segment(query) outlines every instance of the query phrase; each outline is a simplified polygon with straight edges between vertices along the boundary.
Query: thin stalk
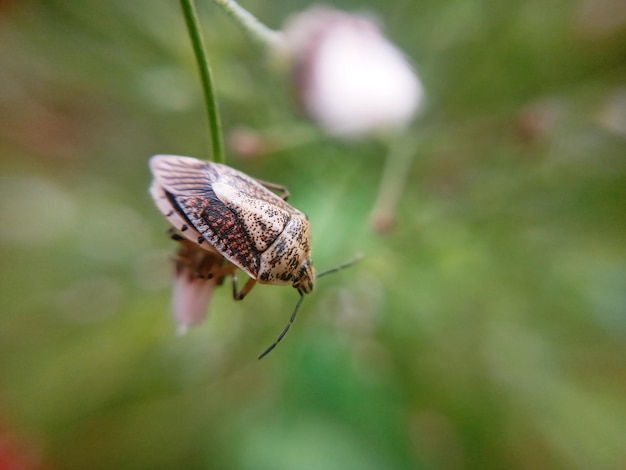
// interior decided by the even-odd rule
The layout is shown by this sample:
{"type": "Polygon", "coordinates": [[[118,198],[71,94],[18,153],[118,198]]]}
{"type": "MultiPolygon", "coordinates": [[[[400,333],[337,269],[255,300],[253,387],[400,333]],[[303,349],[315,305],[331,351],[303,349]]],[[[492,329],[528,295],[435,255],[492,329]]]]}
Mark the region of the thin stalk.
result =
{"type": "Polygon", "coordinates": [[[242,7],[234,0],[212,0],[216,4],[238,24],[250,38],[271,48],[275,46],[280,41],[281,33],[271,29],[261,22],[249,12],[242,7]]]}
{"type": "Polygon", "coordinates": [[[393,229],[396,217],[396,210],[406,186],[411,166],[415,152],[414,146],[410,140],[397,138],[397,140],[391,143],[382,176],[377,199],[370,215],[370,223],[375,230],[381,232],[387,232],[393,229]]]}
{"type": "Polygon", "coordinates": [[[224,153],[224,147],[219,114],[216,96],[207,54],[204,45],[199,25],[197,14],[193,0],[180,0],[181,7],[184,15],[186,24],[198,66],[200,74],[208,121],[209,133],[211,137],[212,149],[212,160],[223,164],[225,160],[224,153]]]}

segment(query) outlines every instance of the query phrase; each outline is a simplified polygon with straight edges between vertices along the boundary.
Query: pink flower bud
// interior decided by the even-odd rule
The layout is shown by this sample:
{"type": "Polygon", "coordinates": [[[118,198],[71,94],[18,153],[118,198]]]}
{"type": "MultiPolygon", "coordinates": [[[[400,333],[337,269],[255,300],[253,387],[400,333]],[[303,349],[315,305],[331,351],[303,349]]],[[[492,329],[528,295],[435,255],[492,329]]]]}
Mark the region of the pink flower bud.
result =
{"type": "Polygon", "coordinates": [[[414,71],[403,55],[382,33],[378,26],[369,18],[324,7],[314,7],[290,19],[284,30],[283,48],[295,66],[297,91],[302,105],[309,116],[328,133],[337,137],[354,138],[406,127],[420,106],[423,98],[422,86],[414,71]]]}
{"type": "Polygon", "coordinates": [[[185,269],[177,270],[174,281],[172,305],[178,333],[182,335],[186,333],[189,327],[196,325],[202,322],[208,313],[208,307],[217,283],[217,279],[203,279],[185,269]]]}
{"type": "Polygon", "coordinates": [[[188,241],[182,240],[180,249],[177,255],[173,290],[172,305],[175,320],[177,324],[179,334],[185,334],[190,326],[196,325],[202,322],[208,313],[208,308],[215,288],[222,283],[225,275],[234,271],[234,267],[222,268],[222,256],[216,252],[203,250],[188,241]]]}

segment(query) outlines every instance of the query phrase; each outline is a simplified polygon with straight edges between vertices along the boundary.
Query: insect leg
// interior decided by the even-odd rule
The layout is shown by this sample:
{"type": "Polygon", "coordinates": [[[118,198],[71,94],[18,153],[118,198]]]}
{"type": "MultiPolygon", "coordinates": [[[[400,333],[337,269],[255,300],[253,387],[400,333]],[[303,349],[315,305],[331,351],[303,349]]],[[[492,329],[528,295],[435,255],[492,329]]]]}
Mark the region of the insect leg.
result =
{"type": "Polygon", "coordinates": [[[279,197],[281,197],[285,202],[289,198],[290,194],[287,187],[276,183],[273,183],[257,179],[256,181],[266,188],[277,192],[279,197]]]}
{"type": "Polygon", "coordinates": [[[237,292],[237,280],[236,273],[232,273],[233,297],[234,300],[243,300],[245,297],[251,290],[257,282],[255,278],[249,278],[244,286],[241,291],[237,292]]]}

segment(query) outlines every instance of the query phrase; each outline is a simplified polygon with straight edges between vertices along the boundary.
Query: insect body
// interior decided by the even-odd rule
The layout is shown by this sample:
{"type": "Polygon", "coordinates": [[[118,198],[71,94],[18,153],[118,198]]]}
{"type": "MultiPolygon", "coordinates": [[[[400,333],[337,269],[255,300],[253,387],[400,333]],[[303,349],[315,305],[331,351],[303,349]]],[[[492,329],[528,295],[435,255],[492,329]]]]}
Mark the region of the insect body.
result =
{"type": "MultiPolygon", "coordinates": [[[[242,299],[252,288],[256,282],[264,284],[292,285],[302,295],[289,323],[277,341],[263,355],[270,351],[285,334],[294,318],[304,294],[312,291],[315,280],[315,273],[311,259],[311,244],[310,227],[307,217],[258,181],[228,166],[187,157],[171,155],[154,155],[149,162],[154,178],[150,192],[160,210],[168,219],[177,232],[175,236],[194,244],[200,249],[219,254],[248,274],[250,279],[238,294],[234,287],[235,299],[242,299]]],[[[223,272],[232,274],[232,269],[223,272]]]]}
{"type": "Polygon", "coordinates": [[[289,284],[307,294],[313,289],[315,275],[310,255],[311,249],[310,225],[306,216],[252,178],[228,166],[187,157],[168,155],[155,155],[149,163],[154,177],[151,193],[160,209],[183,236],[208,250],[215,250],[248,274],[253,279],[264,284],[289,284]]]}

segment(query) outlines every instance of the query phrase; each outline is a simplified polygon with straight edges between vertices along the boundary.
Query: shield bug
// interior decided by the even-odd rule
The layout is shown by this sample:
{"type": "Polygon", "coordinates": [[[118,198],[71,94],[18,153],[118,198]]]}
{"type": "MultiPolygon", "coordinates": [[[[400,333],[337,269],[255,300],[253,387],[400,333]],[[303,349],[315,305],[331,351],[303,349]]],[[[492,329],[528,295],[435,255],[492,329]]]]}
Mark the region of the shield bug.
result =
{"type": "MultiPolygon", "coordinates": [[[[236,300],[242,300],[258,282],[263,284],[292,285],[301,294],[289,321],[277,339],[259,358],[271,351],[282,339],[293,322],[305,294],[312,292],[316,277],[311,258],[311,241],[309,221],[305,215],[286,202],[288,194],[285,188],[256,180],[243,173],[225,165],[182,156],[168,155],[154,155],[149,162],[154,178],[150,191],[158,208],[167,218],[175,230],[174,237],[195,251],[202,250],[209,252],[212,270],[197,275],[213,276],[220,281],[230,274],[233,280],[233,295],[236,300]],[[237,291],[235,275],[233,265],[244,271],[250,278],[241,290],[237,291]],[[226,258],[227,262],[224,267],[215,262],[215,256],[226,258]],[[282,197],[272,192],[269,188],[282,191],[282,197]]],[[[190,254],[186,252],[184,258],[190,259],[190,254]]]]}

